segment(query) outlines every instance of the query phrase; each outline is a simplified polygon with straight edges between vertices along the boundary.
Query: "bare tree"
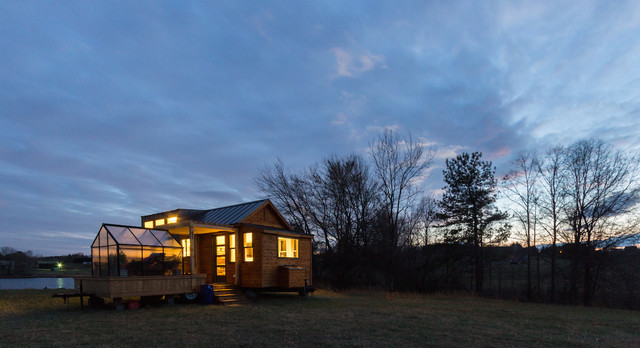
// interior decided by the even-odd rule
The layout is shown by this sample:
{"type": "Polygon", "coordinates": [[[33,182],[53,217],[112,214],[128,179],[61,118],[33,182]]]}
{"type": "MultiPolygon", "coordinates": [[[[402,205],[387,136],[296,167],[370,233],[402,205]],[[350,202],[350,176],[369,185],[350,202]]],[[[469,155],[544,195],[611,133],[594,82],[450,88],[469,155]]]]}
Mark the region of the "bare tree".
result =
{"type": "Polygon", "coordinates": [[[525,240],[527,248],[527,297],[530,302],[533,298],[532,291],[532,272],[531,268],[532,254],[532,250],[535,246],[535,229],[536,219],[535,208],[538,198],[538,192],[537,185],[539,176],[537,155],[533,153],[521,152],[516,158],[513,163],[514,168],[503,179],[506,197],[511,203],[513,215],[523,228],[523,236],[525,240]]]}
{"type": "Polygon", "coordinates": [[[538,163],[538,170],[540,174],[540,196],[537,204],[542,213],[541,226],[551,238],[551,260],[550,301],[555,303],[557,266],[557,244],[561,222],[562,192],[562,187],[564,187],[562,167],[564,152],[564,148],[557,146],[550,148],[538,163]]]}
{"type": "Polygon", "coordinates": [[[573,253],[571,273],[571,295],[577,298],[578,264],[582,260],[584,270],[583,301],[585,305],[590,305],[595,291],[599,269],[594,259],[597,243],[611,237],[609,226],[626,213],[640,199],[640,189],[638,185],[639,163],[637,158],[626,155],[598,139],[589,139],[576,141],[567,150],[564,163],[567,173],[566,191],[564,193],[568,203],[565,207],[565,214],[572,233],[573,253]]]}
{"type": "Polygon", "coordinates": [[[381,214],[383,221],[381,228],[383,251],[385,262],[385,284],[388,290],[393,290],[394,258],[402,236],[413,228],[414,222],[411,217],[416,215],[412,211],[420,191],[417,186],[417,181],[425,175],[433,160],[434,154],[432,149],[425,150],[422,144],[413,142],[412,137],[406,138],[400,137],[397,133],[387,128],[379,135],[377,140],[369,146],[374,171],[381,194],[381,214]]]}

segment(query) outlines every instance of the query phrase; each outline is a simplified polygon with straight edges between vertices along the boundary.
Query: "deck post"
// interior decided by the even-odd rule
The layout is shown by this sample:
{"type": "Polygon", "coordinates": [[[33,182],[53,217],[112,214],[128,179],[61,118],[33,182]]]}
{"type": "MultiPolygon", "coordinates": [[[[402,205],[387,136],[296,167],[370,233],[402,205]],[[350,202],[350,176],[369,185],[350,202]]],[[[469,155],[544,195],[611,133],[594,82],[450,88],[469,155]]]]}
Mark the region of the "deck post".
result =
{"type": "Polygon", "coordinates": [[[196,258],[195,251],[196,251],[195,244],[195,240],[194,229],[191,223],[189,223],[189,227],[190,247],[190,259],[191,273],[192,275],[197,273],[196,269],[195,268],[195,256],[196,258]]]}
{"type": "Polygon", "coordinates": [[[240,284],[240,259],[241,261],[240,254],[240,235],[239,230],[237,227],[235,230],[235,261],[236,259],[235,266],[235,285],[239,286],[240,284]]]}

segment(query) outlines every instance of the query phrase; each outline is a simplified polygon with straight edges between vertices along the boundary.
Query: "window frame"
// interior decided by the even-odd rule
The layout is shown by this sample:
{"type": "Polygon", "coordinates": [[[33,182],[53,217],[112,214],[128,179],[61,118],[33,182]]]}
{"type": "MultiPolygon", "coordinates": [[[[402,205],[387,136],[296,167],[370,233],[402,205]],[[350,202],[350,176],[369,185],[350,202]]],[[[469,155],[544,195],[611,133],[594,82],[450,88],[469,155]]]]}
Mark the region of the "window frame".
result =
{"type": "Polygon", "coordinates": [[[277,237],[278,243],[277,242],[278,247],[277,254],[278,258],[294,259],[298,259],[300,254],[299,253],[299,239],[297,238],[279,236],[277,237]],[[281,250],[283,245],[285,246],[285,250],[281,250]],[[284,251],[284,257],[282,255],[284,251]]]}
{"type": "Polygon", "coordinates": [[[243,257],[243,261],[246,262],[254,262],[255,257],[253,252],[254,250],[253,236],[253,232],[246,232],[244,233],[243,234],[243,251],[244,249],[243,257]],[[247,242],[247,240],[248,239],[251,241],[247,242]]]}

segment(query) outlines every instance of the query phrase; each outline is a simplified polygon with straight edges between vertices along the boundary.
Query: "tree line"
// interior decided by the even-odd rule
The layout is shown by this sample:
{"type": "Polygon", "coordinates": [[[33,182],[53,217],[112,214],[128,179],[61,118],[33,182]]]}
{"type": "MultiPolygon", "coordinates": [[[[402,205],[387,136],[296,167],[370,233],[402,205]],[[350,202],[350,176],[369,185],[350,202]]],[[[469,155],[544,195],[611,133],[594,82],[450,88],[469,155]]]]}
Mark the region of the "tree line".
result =
{"type": "Polygon", "coordinates": [[[635,206],[640,196],[638,181],[638,158],[625,153],[598,139],[579,140],[567,147],[553,146],[541,154],[531,151],[518,154],[508,175],[498,180],[493,163],[482,159],[481,152],[463,153],[445,161],[444,184],[441,197],[425,192],[423,183],[433,168],[435,149],[387,128],[370,143],[368,157],[352,154],[342,156],[332,155],[298,172],[289,172],[281,159],[259,171],[255,181],[257,188],[274,202],[296,230],[314,235],[314,281],[338,289],[357,287],[383,287],[388,290],[435,291],[469,291],[486,295],[494,294],[497,283],[498,295],[503,296],[508,270],[512,285],[508,292],[523,299],[592,304],[596,292],[612,273],[605,251],[616,247],[636,231],[637,221],[635,206]],[[511,266],[514,262],[527,267],[511,266]]]}

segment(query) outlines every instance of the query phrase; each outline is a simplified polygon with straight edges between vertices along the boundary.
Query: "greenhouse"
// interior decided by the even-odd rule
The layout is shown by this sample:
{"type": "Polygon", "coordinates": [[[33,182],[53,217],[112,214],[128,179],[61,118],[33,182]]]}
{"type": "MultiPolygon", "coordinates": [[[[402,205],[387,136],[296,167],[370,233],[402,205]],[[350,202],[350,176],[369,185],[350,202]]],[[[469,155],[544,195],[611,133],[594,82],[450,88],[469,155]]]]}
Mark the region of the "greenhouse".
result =
{"type": "Polygon", "coordinates": [[[149,229],[127,226],[103,224],[91,247],[92,257],[92,276],[107,277],[152,276],[183,275],[182,257],[182,247],[174,237],[165,230],[149,229]]]}

